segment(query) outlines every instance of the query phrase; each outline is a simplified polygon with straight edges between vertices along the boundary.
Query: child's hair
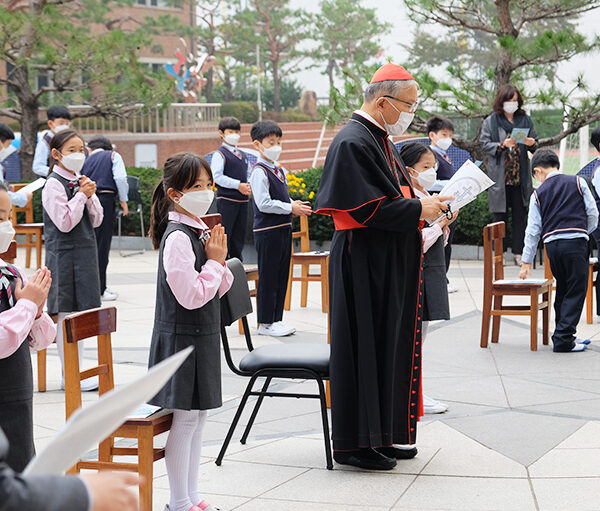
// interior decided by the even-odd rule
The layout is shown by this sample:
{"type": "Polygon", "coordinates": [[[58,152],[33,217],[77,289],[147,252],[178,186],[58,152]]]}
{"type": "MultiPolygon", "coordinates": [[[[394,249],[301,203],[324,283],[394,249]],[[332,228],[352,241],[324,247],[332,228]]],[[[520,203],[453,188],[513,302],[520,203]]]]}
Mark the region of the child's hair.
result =
{"type": "Polygon", "coordinates": [[[558,157],[554,151],[547,149],[538,149],[534,154],[531,163],[532,175],[536,167],[540,167],[544,169],[554,168],[559,169],[560,167],[560,162],[558,157]]]}
{"type": "Polygon", "coordinates": [[[591,136],[591,143],[595,148],[596,150],[600,152],[600,126],[598,126],[592,131],[591,136]]]}
{"type": "Polygon", "coordinates": [[[440,131],[445,129],[454,132],[455,129],[453,123],[447,118],[439,116],[435,116],[430,118],[427,122],[426,128],[428,133],[432,132],[437,133],[440,131]]]}
{"type": "Polygon", "coordinates": [[[211,183],[213,182],[212,172],[209,164],[205,159],[191,152],[183,152],[170,156],[165,163],[163,173],[163,177],[156,187],[153,193],[151,205],[151,217],[149,234],[155,249],[159,248],[168,223],[168,215],[172,208],[172,202],[167,193],[167,189],[172,188],[177,191],[181,191],[193,185],[199,177],[202,170],[208,173],[211,183]]]}
{"type": "Polygon", "coordinates": [[[9,126],[4,123],[0,123],[0,142],[6,142],[6,140],[14,140],[15,136],[13,131],[9,126]]]}
{"type": "Polygon", "coordinates": [[[71,120],[72,118],[70,113],[66,106],[60,105],[56,105],[48,108],[47,112],[47,116],[48,120],[53,121],[59,118],[71,120]]]}
{"type": "Polygon", "coordinates": [[[228,129],[232,130],[241,131],[241,125],[238,119],[234,117],[225,117],[220,120],[218,127],[218,130],[223,132],[228,129]]]}
{"type": "Polygon", "coordinates": [[[103,136],[96,136],[90,140],[87,144],[88,147],[93,150],[100,149],[108,150],[112,150],[112,143],[107,137],[103,136]]]}
{"type": "Polygon", "coordinates": [[[251,129],[250,134],[253,141],[258,140],[256,141],[262,142],[267,136],[274,135],[278,137],[282,137],[282,131],[280,127],[276,122],[269,120],[265,121],[260,121],[254,124],[251,129]]]}
{"type": "Polygon", "coordinates": [[[401,157],[403,161],[406,166],[412,166],[418,162],[424,154],[428,152],[435,156],[435,154],[430,148],[430,147],[422,143],[416,142],[411,142],[403,144],[399,152],[401,157]]]}
{"type": "Polygon", "coordinates": [[[75,137],[80,138],[83,142],[83,137],[79,133],[74,130],[68,129],[69,130],[64,130],[58,133],[51,139],[50,146],[49,165],[50,169],[58,163],[52,156],[52,149],[56,149],[61,152],[63,146],[70,140],[75,137]]]}
{"type": "Polygon", "coordinates": [[[9,191],[8,184],[5,180],[1,179],[0,180],[0,191],[4,191],[8,193],[9,191]]]}

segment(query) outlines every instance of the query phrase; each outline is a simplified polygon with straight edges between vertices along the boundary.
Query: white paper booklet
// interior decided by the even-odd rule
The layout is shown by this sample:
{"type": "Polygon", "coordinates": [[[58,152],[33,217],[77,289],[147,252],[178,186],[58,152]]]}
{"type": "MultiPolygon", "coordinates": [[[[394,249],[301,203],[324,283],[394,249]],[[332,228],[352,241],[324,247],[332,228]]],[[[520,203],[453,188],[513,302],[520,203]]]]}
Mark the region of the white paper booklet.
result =
{"type": "Polygon", "coordinates": [[[21,192],[28,193],[28,192],[32,193],[41,188],[45,185],[47,180],[44,178],[38,178],[38,179],[28,184],[19,190],[19,192],[21,192]]]}
{"type": "Polygon", "coordinates": [[[98,446],[99,442],[107,437],[124,422],[127,416],[141,404],[152,398],[164,385],[194,349],[190,346],[153,367],[145,375],[126,385],[116,388],[102,396],[98,401],[90,405],[85,405],[74,413],[50,444],[45,447],[28,465],[24,471],[24,475],[55,474],[62,474],[92,449],[98,446]]]}
{"type": "MultiPolygon", "coordinates": [[[[449,202],[452,212],[457,211],[474,200],[479,194],[487,189],[495,183],[471,160],[467,160],[456,172],[439,193],[440,196],[453,196],[456,198],[449,202]]],[[[444,215],[429,222],[432,225],[440,221],[444,215]]]]}

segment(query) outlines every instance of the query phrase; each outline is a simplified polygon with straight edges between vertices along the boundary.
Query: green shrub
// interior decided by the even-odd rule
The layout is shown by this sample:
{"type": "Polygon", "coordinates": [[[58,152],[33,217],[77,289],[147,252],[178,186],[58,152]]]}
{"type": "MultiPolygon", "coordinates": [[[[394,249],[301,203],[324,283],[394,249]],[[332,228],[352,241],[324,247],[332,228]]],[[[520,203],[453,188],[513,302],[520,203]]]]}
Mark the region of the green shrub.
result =
{"type": "Polygon", "coordinates": [[[493,221],[493,215],[489,210],[488,198],[487,193],[482,193],[474,201],[462,208],[456,222],[456,228],[452,244],[476,245],[483,246],[483,227],[493,221]]]}
{"type": "Polygon", "coordinates": [[[309,116],[297,109],[289,109],[282,112],[268,111],[263,112],[263,118],[266,120],[272,120],[278,122],[311,122],[312,120],[309,116]]]}
{"type": "Polygon", "coordinates": [[[258,108],[256,102],[246,101],[237,101],[233,102],[222,102],[220,111],[222,117],[232,116],[237,118],[242,123],[255,123],[258,119],[258,108]]]}

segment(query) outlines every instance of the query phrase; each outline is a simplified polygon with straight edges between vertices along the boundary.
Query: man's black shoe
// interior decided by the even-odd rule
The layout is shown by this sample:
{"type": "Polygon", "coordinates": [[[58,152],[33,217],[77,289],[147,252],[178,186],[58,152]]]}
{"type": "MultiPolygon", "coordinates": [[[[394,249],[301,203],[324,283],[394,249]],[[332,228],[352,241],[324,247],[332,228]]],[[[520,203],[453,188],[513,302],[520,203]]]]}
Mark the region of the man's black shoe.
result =
{"type": "Polygon", "coordinates": [[[413,447],[408,449],[404,449],[392,446],[386,447],[379,447],[375,449],[378,452],[389,458],[400,459],[412,459],[417,455],[418,451],[416,447],[413,447]]]}
{"type": "Polygon", "coordinates": [[[343,452],[334,452],[333,456],[335,461],[340,464],[350,465],[370,470],[390,470],[394,468],[397,463],[395,459],[388,457],[373,449],[360,449],[355,451],[343,452]]]}

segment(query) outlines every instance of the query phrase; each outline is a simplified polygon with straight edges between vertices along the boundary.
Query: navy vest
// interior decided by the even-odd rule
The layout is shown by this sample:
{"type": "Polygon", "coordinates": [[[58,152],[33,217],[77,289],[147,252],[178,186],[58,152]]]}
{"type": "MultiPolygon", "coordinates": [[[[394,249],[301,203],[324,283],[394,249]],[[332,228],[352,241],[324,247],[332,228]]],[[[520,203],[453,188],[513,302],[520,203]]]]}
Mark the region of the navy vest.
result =
{"type": "Polygon", "coordinates": [[[454,174],[454,168],[451,162],[448,162],[441,154],[434,150],[434,153],[436,157],[437,163],[438,161],[437,178],[439,180],[449,180],[454,174]]]}
{"type": "MultiPolygon", "coordinates": [[[[248,178],[247,174],[248,164],[247,158],[244,152],[238,150],[240,157],[236,156],[230,149],[222,145],[217,151],[224,157],[224,175],[233,179],[235,179],[243,183],[248,183],[248,178]]],[[[240,192],[236,189],[221,187],[217,184],[217,198],[223,198],[238,201],[248,202],[248,197],[240,192]]]]}
{"type": "Polygon", "coordinates": [[[559,174],[546,179],[534,193],[540,209],[542,218],[542,238],[545,239],[549,236],[561,233],[582,233],[587,235],[587,214],[578,176],[559,174]]]}
{"type": "Polygon", "coordinates": [[[100,191],[108,191],[116,193],[118,191],[116,183],[114,179],[112,170],[113,164],[113,151],[102,150],[91,155],[86,159],[83,167],[81,173],[89,177],[91,180],[96,182],[97,190],[100,191]]]}
{"type": "MultiPolygon", "coordinates": [[[[269,192],[271,199],[286,202],[291,202],[285,177],[285,171],[282,167],[278,167],[280,173],[283,177],[283,181],[275,174],[275,170],[261,163],[256,163],[252,172],[264,172],[267,177],[269,185],[269,192]]],[[[255,201],[253,201],[254,216],[253,232],[291,226],[291,214],[274,214],[264,213],[259,210],[255,201]]]]}
{"type": "Polygon", "coordinates": [[[594,186],[593,181],[595,175],[600,169],[600,159],[596,159],[596,165],[592,172],[591,176],[587,179],[583,176],[587,183],[590,189],[595,200],[597,206],[600,212],[600,196],[594,186]]]}

